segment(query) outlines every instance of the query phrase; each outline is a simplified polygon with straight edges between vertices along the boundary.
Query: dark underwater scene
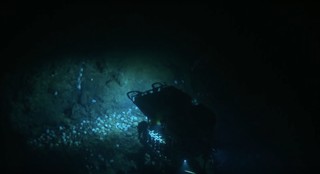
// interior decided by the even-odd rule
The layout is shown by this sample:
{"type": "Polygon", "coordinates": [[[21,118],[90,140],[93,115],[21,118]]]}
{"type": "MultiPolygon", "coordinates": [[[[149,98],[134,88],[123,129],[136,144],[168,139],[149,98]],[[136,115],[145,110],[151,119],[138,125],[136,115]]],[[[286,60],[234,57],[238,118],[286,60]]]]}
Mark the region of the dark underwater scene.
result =
{"type": "Polygon", "coordinates": [[[6,3],[1,15],[5,25],[1,38],[5,42],[0,55],[3,60],[1,64],[1,143],[2,173],[64,173],[97,174],[173,174],[284,173],[308,173],[316,168],[318,129],[316,114],[319,96],[317,70],[318,41],[312,39],[319,35],[313,24],[316,18],[303,7],[269,4],[256,4],[256,8],[250,9],[244,3],[242,8],[231,7],[224,3],[202,4],[142,4],[80,3],[50,4],[6,3]]]}

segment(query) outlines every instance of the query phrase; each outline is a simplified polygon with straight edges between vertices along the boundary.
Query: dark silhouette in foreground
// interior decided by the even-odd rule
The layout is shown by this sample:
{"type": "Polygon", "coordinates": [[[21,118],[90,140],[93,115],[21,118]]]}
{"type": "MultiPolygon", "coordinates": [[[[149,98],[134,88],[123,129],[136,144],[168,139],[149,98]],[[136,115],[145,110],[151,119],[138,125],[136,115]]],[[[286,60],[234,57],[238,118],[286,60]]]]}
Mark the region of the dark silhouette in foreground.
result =
{"type": "Polygon", "coordinates": [[[172,86],[168,86],[161,83],[154,83],[151,89],[144,92],[136,91],[131,91],[126,94],[132,102],[148,117],[148,121],[141,122],[138,126],[138,134],[140,142],[144,147],[144,154],[146,157],[146,162],[140,167],[147,168],[149,173],[150,167],[157,173],[184,173],[188,172],[201,173],[205,173],[212,172],[213,168],[213,157],[215,117],[214,113],[202,104],[199,103],[184,92],[172,86]],[[160,140],[151,136],[150,132],[162,137],[160,140]]]}

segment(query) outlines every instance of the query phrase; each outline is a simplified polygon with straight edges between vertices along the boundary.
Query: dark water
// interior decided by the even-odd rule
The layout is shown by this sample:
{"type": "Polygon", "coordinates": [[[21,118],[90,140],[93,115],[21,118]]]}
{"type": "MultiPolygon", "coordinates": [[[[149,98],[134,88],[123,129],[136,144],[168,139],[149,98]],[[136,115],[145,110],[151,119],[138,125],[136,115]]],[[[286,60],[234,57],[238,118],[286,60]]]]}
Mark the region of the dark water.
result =
{"type": "MultiPolygon", "coordinates": [[[[215,173],[305,173],[317,166],[317,154],[316,143],[319,131],[316,118],[318,110],[319,86],[318,67],[319,47],[318,16],[311,6],[294,4],[281,5],[269,4],[256,4],[256,8],[251,8],[245,4],[233,7],[220,3],[209,5],[136,5],[86,4],[44,5],[40,8],[33,4],[29,9],[23,7],[31,4],[12,4],[8,3],[1,16],[4,20],[1,53],[1,142],[4,173],[120,173],[122,167],[132,168],[131,161],[138,167],[144,166],[144,156],[139,150],[131,151],[132,145],[117,151],[117,138],[108,141],[107,145],[83,136],[81,140],[88,143],[77,148],[63,148],[50,149],[50,142],[42,149],[35,149],[28,144],[31,136],[45,133],[47,127],[58,132],[60,124],[66,125],[63,119],[54,117],[63,111],[66,116],[70,111],[62,108],[63,102],[78,103],[86,106],[87,110],[72,110],[78,114],[90,112],[93,116],[85,118],[96,124],[97,117],[106,113],[91,113],[98,110],[93,103],[101,104],[104,97],[96,96],[92,99],[83,99],[85,95],[74,93],[64,94],[60,90],[58,96],[65,95],[67,100],[58,99],[51,105],[37,110],[32,107],[36,97],[24,97],[34,93],[41,97],[41,83],[34,83],[45,79],[39,73],[50,74],[51,70],[70,73],[61,77],[61,85],[69,80],[67,76],[76,76],[70,84],[76,84],[81,62],[85,62],[84,72],[89,72],[92,62],[97,62],[92,74],[99,70],[111,72],[107,78],[103,79],[107,85],[124,85],[126,79],[120,73],[142,72],[133,80],[132,84],[152,73],[154,78],[144,80],[145,86],[150,86],[155,79],[163,77],[171,83],[182,88],[208,105],[217,114],[215,155],[215,173]],[[31,115],[37,118],[37,123],[25,119],[31,115]],[[63,69],[65,64],[69,64],[71,69],[63,69]],[[48,117],[36,117],[36,113],[48,117]],[[162,72],[148,65],[160,68],[162,72]],[[109,160],[102,159],[99,155],[109,160]],[[122,165],[121,159],[125,159],[122,165]]],[[[113,107],[96,106],[109,109],[109,114],[126,112],[131,103],[126,101],[119,104],[103,101],[113,107]]],[[[80,126],[79,115],[70,124],[67,133],[72,134],[72,125],[80,126]]],[[[89,96],[98,90],[95,85],[83,87],[92,91],[89,96]]],[[[52,95],[56,92],[54,88],[48,90],[52,95]]],[[[89,76],[83,78],[89,81],[89,76]]],[[[124,124],[121,130],[126,129],[124,124]]]]}

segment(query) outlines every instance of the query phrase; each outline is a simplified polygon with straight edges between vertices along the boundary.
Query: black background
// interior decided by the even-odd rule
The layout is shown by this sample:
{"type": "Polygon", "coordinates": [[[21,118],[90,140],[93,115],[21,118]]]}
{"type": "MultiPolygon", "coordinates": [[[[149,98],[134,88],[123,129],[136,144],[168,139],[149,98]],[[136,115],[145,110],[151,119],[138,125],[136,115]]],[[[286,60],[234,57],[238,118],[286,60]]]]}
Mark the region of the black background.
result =
{"type": "MultiPolygon", "coordinates": [[[[246,121],[259,114],[263,123],[257,130],[253,128],[246,132],[258,132],[262,135],[258,141],[256,136],[251,136],[261,144],[276,145],[282,134],[271,133],[274,122],[272,116],[265,114],[261,114],[262,110],[253,110],[251,100],[256,97],[265,100],[257,105],[270,105],[278,112],[274,117],[282,116],[288,124],[290,134],[299,150],[298,155],[301,162],[301,171],[306,171],[317,166],[318,150],[315,142],[319,137],[319,123],[317,119],[319,112],[319,22],[319,15],[315,4],[292,3],[288,4],[216,2],[212,4],[176,3],[137,4],[129,3],[76,3],[72,4],[58,3],[32,3],[28,2],[20,3],[12,1],[1,4],[1,78],[1,84],[3,88],[11,74],[27,71],[29,67],[35,67],[56,55],[63,54],[83,55],[96,54],[111,50],[133,49],[161,50],[186,55],[186,60],[190,57],[205,57],[209,68],[218,69],[220,73],[220,78],[225,78],[226,84],[233,87],[215,86],[221,93],[211,100],[221,108],[220,113],[227,110],[239,116],[230,117],[232,123],[242,120],[245,128],[246,121]]],[[[23,153],[19,145],[19,140],[11,130],[7,122],[6,111],[7,105],[6,101],[2,99],[2,121],[1,126],[2,142],[5,146],[5,160],[11,157],[10,153],[20,154],[16,164],[10,164],[4,163],[4,167],[19,166],[24,160],[23,153]]],[[[284,142],[280,146],[291,146],[284,142]]],[[[290,157],[284,159],[290,160],[290,157]]]]}

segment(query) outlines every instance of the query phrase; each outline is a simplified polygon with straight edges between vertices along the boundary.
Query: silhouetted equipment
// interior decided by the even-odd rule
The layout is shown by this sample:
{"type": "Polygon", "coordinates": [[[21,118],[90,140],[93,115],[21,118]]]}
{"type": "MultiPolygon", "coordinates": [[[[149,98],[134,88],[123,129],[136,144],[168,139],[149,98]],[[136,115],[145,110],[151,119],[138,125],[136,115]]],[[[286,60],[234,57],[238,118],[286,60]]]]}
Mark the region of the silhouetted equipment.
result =
{"type": "Polygon", "coordinates": [[[143,122],[138,126],[138,130],[140,142],[145,145],[150,141],[147,136],[147,130],[155,130],[161,133],[166,142],[161,148],[164,154],[163,155],[172,160],[187,159],[195,158],[200,156],[204,158],[204,162],[208,158],[213,148],[215,117],[214,113],[209,110],[208,108],[201,104],[195,102],[189,95],[173,86],[169,86],[161,83],[152,83],[152,89],[143,92],[137,91],[131,91],[127,93],[128,98],[148,117],[148,122],[143,122]]]}

